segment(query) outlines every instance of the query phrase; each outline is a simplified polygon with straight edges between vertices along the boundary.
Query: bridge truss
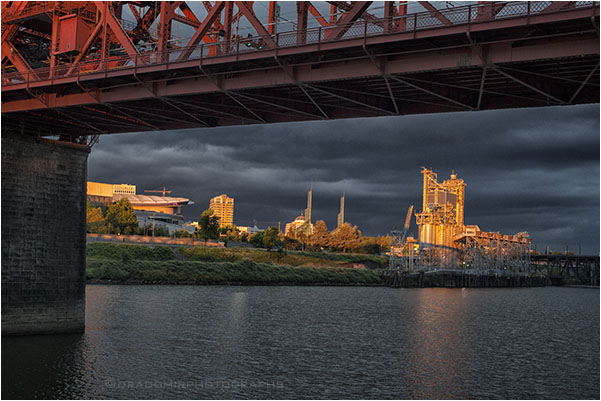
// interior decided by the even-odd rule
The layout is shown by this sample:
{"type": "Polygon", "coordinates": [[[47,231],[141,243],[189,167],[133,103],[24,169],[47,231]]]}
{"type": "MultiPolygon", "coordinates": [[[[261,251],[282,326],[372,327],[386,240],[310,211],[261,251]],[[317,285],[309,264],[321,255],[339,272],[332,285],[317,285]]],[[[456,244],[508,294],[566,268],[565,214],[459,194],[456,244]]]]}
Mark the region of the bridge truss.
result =
{"type": "Polygon", "coordinates": [[[588,103],[599,101],[599,2],[486,2],[439,9],[429,2],[385,2],[383,6],[374,2],[296,2],[286,31],[279,28],[283,19],[276,2],[202,2],[202,7],[181,1],[99,1],[91,2],[2,2],[2,122],[7,127],[41,135],[71,137],[92,134],[361,117],[588,103]],[[237,29],[246,25],[245,35],[237,29]]]}
{"type": "Polygon", "coordinates": [[[531,268],[533,272],[549,277],[553,281],[566,282],[578,280],[583,284],[599,286],[600,281],[600,260],[599,256],[590,256],[567,254],[536,254],[531,256],[532,264],[531,268]]]}

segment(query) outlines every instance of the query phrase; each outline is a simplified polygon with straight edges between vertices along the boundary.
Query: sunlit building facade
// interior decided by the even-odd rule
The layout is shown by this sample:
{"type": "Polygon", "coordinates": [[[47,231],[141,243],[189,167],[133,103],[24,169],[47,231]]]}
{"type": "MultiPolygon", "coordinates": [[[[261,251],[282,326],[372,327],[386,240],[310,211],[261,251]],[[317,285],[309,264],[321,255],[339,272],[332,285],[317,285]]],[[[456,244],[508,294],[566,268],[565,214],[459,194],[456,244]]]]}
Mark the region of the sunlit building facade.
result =
{"type": "Polygon", "coordinates": [[[87,199],[96,204],[109,205],[114,201],[112,197],[116,194],[125,194],[136,195],[136,186],[128,184],[112,184],[88,181],[87,182],[87,199]]]}
{"type": "Polygon", "coordinates": [[[512,235],[483,231],[476,225],[464,225],[465,182],[453,172],[449,179],[439,182],[436,172],[422,167],[423,181],[423,193],[422,210],[415,215],[419,232],[417,246],[411,237],[393,245],[391,249],[391,267],[411,270],[416,266],[422,269],[451,268],[460,268],[468,270],[484,270],[498,272],[527,273],[530,265],[530,246],[531,240],[527,232],[522,232],[512,235]]]}
{"type": "Polygon", "coordinates": [[[301,215],[297,217],[291,222],[286,224],[285,229],[285,236],[296,238],[297,234],[299,234],[302,230],[302,229],[306,224],[306,220],[305,216],[301,214],[301,215]]]}
{"type": "Polygon", "coordinates": [[[452,173],[449,179],[439,183],[437,179],[437,174],[428,169],[423,168],[422,173],[424,177],[423,186],[423,196],[422,211],[416,215],[416,221],[419,228],[419,241],[423,244],[429,244],[451,248],[453,244],[455,236],[464,231],[464,212],[465,184],[463,180],[458,178],[456,174],[452,173]]]}
{"type": "Polygon", "coordinates": [[[168,229],[170,233],[181,230],[194,231],[194,227],[185,225],[182,215],[182,206],[194,204],[189,198],[140,195],[136,194],[136,186],[128,184],[111,184],[87,181],[87,199],[95,205],[102,205],[107,206],[122,199],[127,199],[132,207],[137,218],[140,227],[143,228],[150,226],[161,227],[168,229]]]}
{"type": "Polygon", "coordinates": [[[221,228],[233,225],[234,211],[234,198],[229,198],[226,194],[222,194],[211,199],[209,204],[209,208],[213,210],[214,214],[219,217],[219,224],[221,228]]]}

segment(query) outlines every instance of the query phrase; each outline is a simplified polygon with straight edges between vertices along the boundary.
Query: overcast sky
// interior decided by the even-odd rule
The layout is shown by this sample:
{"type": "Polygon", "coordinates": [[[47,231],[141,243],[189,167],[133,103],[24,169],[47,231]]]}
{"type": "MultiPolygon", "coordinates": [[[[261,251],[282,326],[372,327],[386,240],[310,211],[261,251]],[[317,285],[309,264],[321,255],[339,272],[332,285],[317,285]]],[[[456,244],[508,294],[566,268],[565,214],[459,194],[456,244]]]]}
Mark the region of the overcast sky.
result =
{"type": "MultiPolygon", "coordinates": [[[[102,136],[90,154],[88,176],[91,181],[135,184],[139,193],[164,186],[173,191],[171,195],[190,198],[196,205],[184,207],[184,217],[195,220],[207,208],[211,197],[224,193],[235,198],[234,222],[238,225],[257,225],[262,228],[292,221],[306,206],[306,191],[313,185],[313,222],[322,218],[330,229],[335,227],[341,193],[346,191],[346,220],[358,226],[365,235],[386,234],[403,219],[410,204],[421,210],[422,166],[431,167],[443,181],[454,170],[466,183],[465,224],[478,224],[482,230],[512,234],[528,230],[537,249],[542,250],[547,244],[556,250],[576,250],[581,245],[582,253],[599,254],[599,148],[599,104],[592,105],[376,118],[139,133],[102,136]]],[[[412,230],[417,233],[413,217],[412,230]]]]}

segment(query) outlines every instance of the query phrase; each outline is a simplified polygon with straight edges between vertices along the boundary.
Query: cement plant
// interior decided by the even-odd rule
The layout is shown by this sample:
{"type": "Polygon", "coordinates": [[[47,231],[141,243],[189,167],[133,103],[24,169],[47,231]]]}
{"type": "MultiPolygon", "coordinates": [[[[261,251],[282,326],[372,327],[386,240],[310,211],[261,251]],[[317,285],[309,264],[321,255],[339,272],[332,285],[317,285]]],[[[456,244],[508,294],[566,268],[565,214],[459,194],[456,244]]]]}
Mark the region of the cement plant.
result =
{"type": "Polygon", "coordinates": [[[413,207],[410,207],[402,230],[393,230],[392,234],[393,238],[390,255],[390,269],[406,272],[422,271],[459,270],[469,273],[527,275],[530,269],[530,248],[531,240],[527,231],[511,235],[482,231],[478,225],[464,225],[465,182],[453,172],[449,179],[439,182],[437,174],[430,169],[422,168],[423,185],[422,210],[415,215],[418,232],[418,238],[407,236],[413,207]]]}

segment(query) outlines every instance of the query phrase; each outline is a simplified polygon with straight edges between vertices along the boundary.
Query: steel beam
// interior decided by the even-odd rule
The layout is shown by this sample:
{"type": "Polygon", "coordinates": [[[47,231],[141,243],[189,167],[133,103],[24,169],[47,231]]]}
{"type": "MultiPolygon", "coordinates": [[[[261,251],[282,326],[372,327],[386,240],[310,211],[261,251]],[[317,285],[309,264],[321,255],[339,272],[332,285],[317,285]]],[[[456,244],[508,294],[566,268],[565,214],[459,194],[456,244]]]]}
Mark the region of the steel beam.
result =
{"type": "Polygon", "coordinates": [[[225,1],[219,1],[212,7],[207,16],[202,22],[194,34],[190,39],[186,45],[180,56],[178,57],[178,61],[184,60],[188,59],[194,50],[194,47],[198,45],[201,39],[203,38],[210,28],[215,20],[218,18],[225,5],[225,1]]]}
{"type": "MultiPolygon", "coordinates": [[[[598,39],[580,39],[561,43],[542,42],[524,49],[515,49],[506,44],[491,44],[488,48],[488,58],[492,64],[499,65],[506,63],[517,63],[552,58],[578,57],[584,54],[598,54],[598,39]]],[[[467,48],[437,49],[431,51],[399,55],[390,58],[385,67],[386,75],[395,75],[436,70],[454,70],[460,64],[462,68],[473,67],[481,67],[479,60],[469,57],[471,50],[467,48]]],[[[48,106],[34,99],[7,101],[6,92],[3,91],[2,113],[49,107],[64,107],[101,102],[114,102],[148,98],[152,96],[134,81],[127,85],[98,91],[96,100],[92,100],[88,94],[48,94],[48,106]]],[[[333,80],[353,79],[362,76],[379,76],[380,72],[368,58],[361,60],[353,60],[352,64],[353,68],[349,68],[348,62],[343,60],[325,64],[317,70],[308,65],[295,66],[296,79],[301,83],[323,82],[333,80]]],[[[295,84],[278,66],[269,73],[262,71],[239,72],[233,76],[224,78],[221,90],[231,91],[278,85],[295,84]]],[[[188,77],[177,80],[169,79],[173,83],[159,90],[159,96],[173,96],[213,92],[216,87],[210,81],[196,77],[188,77]]],[[[155,66],[139,67],[140,75],[144,68],[150,68],[155,66]]],[[[122,76],[126,75],[126,71],[118,71],[122,76]]],[[[32,83],[31,88],[40,87],[32,83]]],[[[86,78],[92,79],[92,74],[86,78]]]]}
{"type": "Polygon", "coordinates": [[[325,119],[329,119],[328,115],[322,108],[306,90],[303,85],[298,82],[294,76],[294,72],[292,68],[281,63],[279,59],[275,57],[276,62],[286,74],[297,86],[305,95],[324,117],[325,119]]]}
{"type": "Polygon", "coordinates": [[[197,117],[178,106],[174,104],[169,100],[165,98],[161,97],[157,98],[166,104],[177,110],[196,121],[200,123],[206,127],[209,127],[210,125],[201,119],[197,118],[197,117]]]}
{"type": "Polygon", "coordinates": [[[323,17],[319,11],[315,8],[311,2],[307,2],[308,4],[308,10],[311,14],[322,27],[325,27],[330,26],[330,22],[323,17]]]}
{"type": "Polygon", "coordinates": [[[15,67],[23,76],[27,80],[34,79],[38,79],[38,75],[36,73],[22,56],[19,52],[10,41],[2,41],[1,47],[2,49],[2,55],[10,60],[15,67]]]}
{"type": "Polygon", "coordinates": [[[492,65],[491,68],[498,73],[536,92],[554,101],[559,104],[566,104],[567,102],[554,96],[547,92],[519,78],[504,71],[500,68],[498,66],[492,65]]]}
{"type": "Polygon", "coordinates": [[[350,97],[341,95],[331,91],[332,90],[326,90],[319,87],[313,85],[309,85],[305,84],[305,86],[316,91],[323,93],[341,100],[347,101],[385,114],[390,115],[394,115],[395,113],[389,110],[370,104],[354,99],[350,97]]]}
{"type": "Polygon", "coordinates": [[[120,44],[125,50],[129,56],[131,60],[137,60],[139,55],[140,55],[138,51],[131,41],[128,35],[120,24],[115,18],[113,14],[108,9],[106,10],[103,9],[103,2],[99,1],[95,2],[99,11],[102,10],[101,13],[106,14],[104,17],[108,25],[120,44]]]}
{"type": "Polygon", "coordinates": [[[296,45],[302,45],[306,43],[308,11],[308,1],[296,1],[297,13],[297,24],[296,45]]]}
{"type": "Polygon", "coordinates": [[[424,7],[424,8],[430,12],[430,15],[436,18],[445,25],[452,25],[452,22],[446,17],[435,7],[428,1],[419,1],[418,3],[424,7]]]}
{"type": "MultiPolygon", "coordinates": [[[[374,15],[364,11],[360,17],[361,18],[368,22],[378,26],[383,27],[384,25],[383,21],[378,17],[374,16],[374,15]]],[[[331,5],[335,7],[346,12],[350,11],[353,6],[353,2],[335,1],[328,1],[331,5]]],[[[388,1],[384,2],[388,4],[388,1]]]]}
{"type": "MultiPolygon", "coordinates": [[[[268,101],[263,100],[254,96],[252,96],[238,92],[233,92],[237,96],[239,96],[247,99],[274,107],[279,108],[291,112],[301,114],[317,119],[322,119],[322,117],[318,115],[301,110],[296,109],[286,106],[281,103],[276,103],[268,101]]],[[[281,99],[282,102],[285,99],[281,99]]]]}
{"type": "Polygon", "coordinates": [[[258,19],[252,10],[244,1],[237,1],[236,4],[239,10],[246,18],[250,23],[256,31],[258,35],[262,38],[267,45],[272,48],[277,47],[274,41],[271,37],[268,32],[263,25],[258,19]]]}
{"type": "Polygon", "coordinates": [[[559,11],[567,9],[574,8],[577,2],[575,1],[554,1],[544,9],[543,12],[550,12],[559,11]]]}
{"type": "Polygon", "coordinates": [[[335,40],[342,38],[347,31],[351,28],[352,23],[356,21],[365,11],[371,4],[371,1],[365,1],[361,2],[354,2],[350,10],[343,14],[343,16],[337,21],[336,26],[332,28],[327,30],[324,36],[324,41],[328,41],[335,40]]]}
{"type": "Polygon", "coordinates": [[[439,98],[457,105],[463,107],[468,110],[474,110],[474,107],[470,105],[441,94],[410,82],[405,79],[400,78],[396,76],[390,76],[390,78],[396,81],[406,85],[423,92],[439,98]]]}
{"type": "Polygon", "coordinates": [[[476,109],[479,110],[481,109],[481,105],[484,92],[484,88],[486,77],[486,75],[488,67],[485,64],[483,68],[478,97],[476,109]]]}
{"type": "Polygon", "coordinates": [[[586,78],[581,84],[571,97],[568,102],[568,103],[572,104],[575,99],[580,93],[582,90],[588,83],[594,74],[599,68],[600,64],[601,63],[597,62],[596,66],[593,68],[586,78]]]}
{"type": "MultiPolygon", "coordinates": [[[[199,105],[195,103],[190,103],[190,101],[183,101],[178,98],[173,98],[172,101],[181,104],[186,105],[190,107],[205,111],[211,114],[220,114],[238,119],[252,121],[250,122],[261,123],[265,121],[254,118],[250,118],[224,111],[225,110],[219,110],[199,105]]],[[[244,107],[243,110],[248,111],[244,107]]]]}

